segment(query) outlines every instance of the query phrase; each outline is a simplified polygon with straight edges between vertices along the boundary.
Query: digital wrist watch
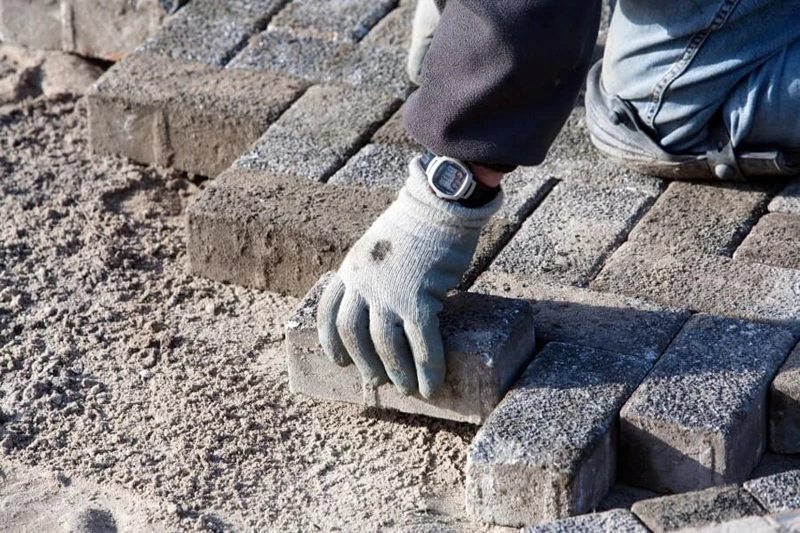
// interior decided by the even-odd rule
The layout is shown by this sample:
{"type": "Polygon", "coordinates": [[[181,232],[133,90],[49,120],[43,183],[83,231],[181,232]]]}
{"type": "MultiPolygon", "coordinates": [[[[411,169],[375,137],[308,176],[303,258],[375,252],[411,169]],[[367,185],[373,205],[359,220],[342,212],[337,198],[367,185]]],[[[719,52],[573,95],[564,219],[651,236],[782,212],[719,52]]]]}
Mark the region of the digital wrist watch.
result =
{"type": "Polygon", "coordinates": [[[477,180],[467,164],[457,159],[437,155],[429,151],[421,157],[421,163],[427,177],[428,183],[432,191],[437,197],[451,201],[455,201],[467,207],[479,207],[485,205],[495,198],[500,193],[500,187],[490,187],[477,180]]]}

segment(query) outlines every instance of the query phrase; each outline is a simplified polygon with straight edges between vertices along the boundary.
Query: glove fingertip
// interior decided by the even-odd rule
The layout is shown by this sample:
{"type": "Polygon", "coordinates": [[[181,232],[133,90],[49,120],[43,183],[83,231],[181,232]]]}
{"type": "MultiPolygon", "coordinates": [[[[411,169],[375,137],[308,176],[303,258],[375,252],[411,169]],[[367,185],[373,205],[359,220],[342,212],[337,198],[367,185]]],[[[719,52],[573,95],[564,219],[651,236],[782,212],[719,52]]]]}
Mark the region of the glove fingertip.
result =
{"type": "Polygon", "coordinates": [[[337,328],[336,319],[345,290],[344,284],[336,275],[322,293],[317,311],[317,330],[320,343],[325,354],[335,364],[342,367],[352,364],[352,360],[342,341],[337,328]]]}

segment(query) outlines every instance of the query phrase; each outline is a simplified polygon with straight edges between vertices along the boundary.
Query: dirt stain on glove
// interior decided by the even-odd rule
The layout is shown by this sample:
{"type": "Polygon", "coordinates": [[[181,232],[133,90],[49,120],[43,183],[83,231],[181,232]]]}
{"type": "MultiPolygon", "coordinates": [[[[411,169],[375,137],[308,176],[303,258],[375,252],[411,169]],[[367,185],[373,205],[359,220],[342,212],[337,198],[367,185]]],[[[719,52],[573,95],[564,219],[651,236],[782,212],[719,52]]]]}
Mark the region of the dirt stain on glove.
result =
{"type": "Polygon", "coordinates": [[[373,262],[378,263],[382,261],[388,256],[391,251],[391,242],[386,240],[381,240],[376,242],[370,252],[370,256],[373,262]]]}

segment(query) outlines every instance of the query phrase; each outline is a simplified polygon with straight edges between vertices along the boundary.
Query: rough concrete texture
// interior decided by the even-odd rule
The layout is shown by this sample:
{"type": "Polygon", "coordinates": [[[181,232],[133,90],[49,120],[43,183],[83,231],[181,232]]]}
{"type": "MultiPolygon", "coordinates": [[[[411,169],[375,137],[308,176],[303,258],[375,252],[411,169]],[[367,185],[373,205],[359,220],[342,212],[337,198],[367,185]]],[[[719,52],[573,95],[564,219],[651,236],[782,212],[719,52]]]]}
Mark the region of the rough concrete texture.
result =
{"type": "Polygon", "coordinates": [[[797,332],[782,327],[702,314],[697,314],[690,319],[621,411],[620,452],[620,481],[659,492],[682,492],[745,481],[759,461],[767,445],[767,392],[770,382],[797,340],[797,332]]]}
{"type": "Polygon", "coordinates": [[[770,449],[776,453],[787,454],[800,453],[800,345],[798,345],[778,372],[771,386],[769,399],[770,417],[769,431],[770,435],[770,449]]]}
{"type": "Polygon", "coordinates": [[[490,271],[481,275],[470,290],[474,292],[531,300],[534,312],[533,322],[536,328],[539,342],[557,341],[630,355],[653,361],[661,354],[689,316],[689,311],[669,309],[639,299],[571,287],[562,287],[533,282],[510,275],[490,271]]]}
{"type": "Polygon", "coordinates": [[[602,512],[617,509],[629,510],[638,501],[654,498],[659,496],[657,493],[636,487],[632,487],[627,485],[615,484],[605,498],[601,501],[596,510],[598,512],[602,512]]]}
{"type": "Polygon", "coordinates": [[[549,523],[529,526],[523,529],[521,533],[648,533],[648,529],[630,512],[626,510],[613,510],[607,512],[583,515],[567,518],[549,523]]]}
{"type": "Polygon", "coordinates": [[[752,262],[792,269],[800,270],[800,214],[770,213],[761,218],[756,225],[735,252],[734,259],[748,262],[752,262]]]}
{"type": "Polygon", "coordinates": [[[407,50],[410,43],[410,39],[414,13],[414,2],[401,2],[399,6],[387,15],[373,27],[362,42],[372,45],[382,47],[395,47],[407,50]]]}
{"type": "Polygon", "coordinates": [[[769,196],[767,190],[744,184],[703,184],[676,181],[671,184],[637,225],[630,233],[629,241],[668,249],[675,253],[694,253],[730,256],[766,207],[769,196]]]}
{"type": "Polygon", "coordinates": [[[159,32],[142,45],[142,50],[159,54],[176,59],[197,61],[216,66],[223,66],[239,51],[246,46],[249,37],[263,29],[268,19],[273,16],[288,0],[194,0],[169,20],[159,32]]]}
{"type": "Polygon", "coordinates": [[[403,115],[405,108],[405,104],[373,135],[372,142],[379,144],[383,144],[416,151],[421,153],[425,151],[425,148],[414,140],[408,133],[403,124],[403,115]]]}
{"type": "Polygon", "coordinates": [[[696,527],[725,522],[745,517],[763,515],[764,511],[751,495],[741,487],[734,485],[721,486],[700,491],[661,497],[638,502],[633,505],[632,512],[654,533],[661,533],[680,530],[689,527],[696,527]]]}
{"type": "Polygon", "coordinates": [[[500,253],[490,267],[490,271],[527,277],[533,280],[546,281],[569,285],[580,285],[588,282],[611,251],[622,242],[641,214],[649,205],[649,199],[638,192],[626,189],[600,189],[576,182],[560,182],[528,218],[517,233],[500,253]]]}
{"type": "Polygon", "coordinates": [[[750,492],[769,513],[777,513],[792,510],[800,510],[800,470],[795,470],[749,481],[744,484],[745,489],[750,492]]]}
{"type": "Polygon", "coordinates": [[[346,41],[355,42],[361,40],[375,24],[388,14],[397,4],[397,0],[294,0],[281,11],[270,23],[270,27],[288,30],[297,35],[308,36],[337,41],[346,41]]]}
{"type": "Polygon", "coordinates": [[[536,172],[563,180],[581,182],[599,188],[632,190],[653,198],[659,195],[666,186],[666,181],[640,174],[611,161],[600,154],[591,143],[585,122],[585,109],[581,106],[576,106],[572,112],[550,149],[546,158],[542,165],[536,167],[536,172]]]}
{"type": "Polygon", "coordinates": [[[392,193],[326,185],[289,177],[280,177],[233,167],[221,175],[205,190],[201,198],[187,211],[188,253],[192,273],[213,279],[298,296],[304,295],[325,272],[337,267],[350,247],[393,200],[392,193]]]}
{"type": "Polygon", "coordinates": [[[125,0],[0,0],[0,40],[39,49],[59,50],[113,61],[117,61],[134,50],[145,39],[156,32],[167,15],[177,9],[185,1],[181,0],[144,0],[136,2],[125,0]]]}
{"type": "Polygon", "coordinates": [[[355,185],[367,187],[379,187],[397,191],[403,186],[408,176],[408,165],[412,158],[420,154],[416,151],[377,144],[368,144],[349,160],[344,167],[331,177],[327,183],[345,185],[355,185]]]}
{"type": "Polygon", "coordinates": [[[344,86],[313,86],[265,132],[262,137],[236,161],[236,165],[243,168],[255,169],[274,174],[293,176],[313,181],[325,181],[348,160],[397,107],[397,100],[386,93],[344,86]]]}
{"type": "Polygon", "coordinates": [[[316,83],[338,83],[386,91],[402,98],[409,92],[409,82],[405,71],[406,51],[402,49],[378,47],[363,44],[359,45],[343,42],[332,42],[311,37],[298,37],[283,30],[269,30],[262,33],[230,62],[227,68],[238,69],[275,71],[280,74],[304,79],[316,83]]]}
{"type": "Polygon", "coordinates": [[[779,192],[776,196],[770,203],[768,208],[770,212],[781,212],[800,215],[800,178],[796,178],[787,184],[783,190],[779,192]]]}
{"type": "Polygon", "coordinates": [[[591,284],[592,289],[648,299],[669,306],[680,306],[695,310],[757,320],[773,320],[797,323],[800,312],[800,271],[732,260],[726,257],[703,255],[676,255],[665,249],[629,243],[625,243],[607,260],[602,270],[591,284]]]}
{"type": "Polygon", "coordinates": [[[606,496],[615,480],[617,445],[617,412],[650,368],[650,364],[641,358],[559,343],[550,343],[542,350],[475,437],[468,452],[466,489],[467,512],[476,519],[501,525],[518,526],[590,512],[606,496]]]}
{"type": "Polygon", "coordinates": [[[796,511],[758,517],[751,517],[735,520],[721,524],[717,524],[696,528],[685,528],[681,533],[792,533],[800,531],[800,513],[796,511]]]}
{"type": "Polygon", "coordinates": [[[535,346],[535,335],[530,320],[530,306],[522,301],[464,293],[447,298],[440,319],[447,369],[443,388],[434,398],[427,400],[418,395],[404,396],[390,383],[374,389],[362,386],[362,378],[354,364],[343,368],[328,360],[319,344],[316,318],[318,301],[331,278],[330,273],[319,280],[286,323],[286,344],[288,360],[290,389],[294,392],[326,400],[347,402],[475,424],[482,424],[533,357],[535,346]]]}
{"type": "Polygon", "coordinates": [[[88,94],[92,149],[99,154],[122,155],[142,163],[173,167],[207,176],[214,176],[226,169],[236,158],[259,138],[267,128],[300,94],[305,87],[304,83],[265,73],[242,71],[226,71],[198,63],[171,59],[148,53],[137,53],[128,57],[106,73],[88,94]]]}

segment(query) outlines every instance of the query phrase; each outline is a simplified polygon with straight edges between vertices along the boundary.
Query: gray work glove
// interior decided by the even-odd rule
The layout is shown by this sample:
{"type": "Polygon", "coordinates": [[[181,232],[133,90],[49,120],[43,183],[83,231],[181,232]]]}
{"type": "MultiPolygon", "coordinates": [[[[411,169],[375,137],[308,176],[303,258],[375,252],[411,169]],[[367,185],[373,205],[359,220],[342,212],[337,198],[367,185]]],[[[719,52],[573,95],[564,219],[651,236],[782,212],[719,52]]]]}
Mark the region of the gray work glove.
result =
{"type": "Polygon", "coordinates": [[[423,61],[431,44],[435,30],[440,20],[440,13],[434,1],[435,0],[418,0],[413,21],[411,40],[407,63],[407,71],[409,78],[414,84],[419,85],[419,80],[422,67],[423,61]]]}
{"type": "Polygon", "coordinates": [[[317,319],[320,342],[327,356],[342,367],[355,362],[367,386],[376,387],[391,380],[402,394],[411,394],[417,391],[429,399],[444,381],[445,363],[438,316],[447,293],[456,286],[469,266],[482,228],[502,204],[502,194],[483,207],[467,208],[458,203],[437,198],[430,189],[418,158],[410,162],[410,176],[395,202],[382,214],[352,248],[321,297],[317,319]]]}

